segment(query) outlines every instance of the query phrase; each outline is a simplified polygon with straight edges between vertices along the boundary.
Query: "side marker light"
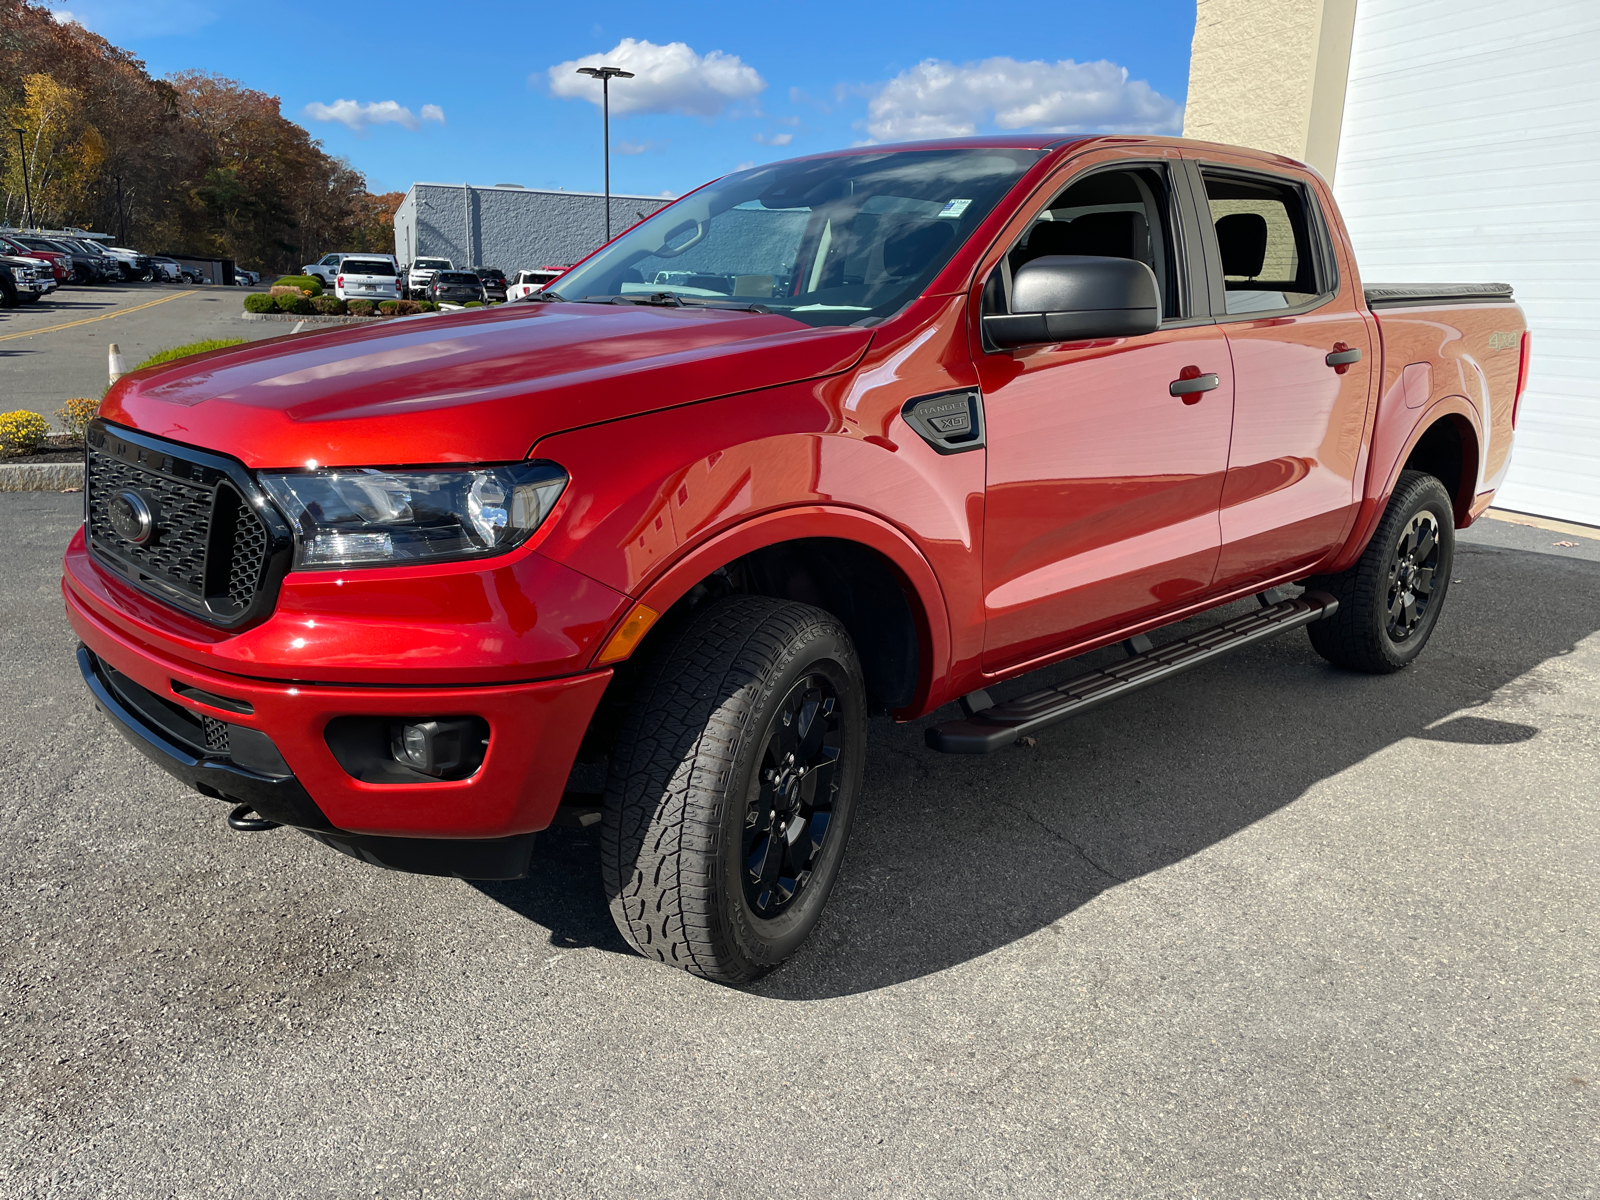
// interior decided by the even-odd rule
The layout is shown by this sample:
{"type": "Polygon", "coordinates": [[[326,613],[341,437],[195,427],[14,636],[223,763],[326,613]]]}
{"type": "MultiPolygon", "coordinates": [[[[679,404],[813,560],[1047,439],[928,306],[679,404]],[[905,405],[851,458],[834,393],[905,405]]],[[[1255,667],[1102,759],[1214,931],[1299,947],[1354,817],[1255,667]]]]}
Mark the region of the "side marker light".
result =
{"type": "Polygon", "coordinates": [[[607,665],[627,658],[659,617],[659,613],[642,603],[637,604],[603,649],[597,660],[599,665],[607,665]]]}

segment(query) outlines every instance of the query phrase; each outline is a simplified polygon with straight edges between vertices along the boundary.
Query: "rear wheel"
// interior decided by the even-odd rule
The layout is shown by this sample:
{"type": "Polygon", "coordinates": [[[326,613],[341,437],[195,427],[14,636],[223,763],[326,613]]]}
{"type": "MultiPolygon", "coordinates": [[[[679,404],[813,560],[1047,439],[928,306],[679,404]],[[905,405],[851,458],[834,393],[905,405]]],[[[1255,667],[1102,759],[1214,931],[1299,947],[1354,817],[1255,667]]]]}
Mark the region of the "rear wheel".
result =
{"type": "Polygon", "coordinates": [[[602,826],[602,869],[613,916],[622,935],[643,955],[715,981],[738,984],[758,978],[791,957],[815,927],[839,871],[863,772],[867,700],[859,661],[847,632],[831,615],[806,605],[760,597],[735,597],[708,605],[671,634],[646,669],[613,753],[602,826]]]}
{"type": "Polygon", "coordinates": [[[1340,601],[1336,614],[1306,627],[1314,648],[1328,661],[1340,667],[1377,675],[1402,670],[1421,653],[1437,622],[1450,582],[1454,545],[1453,504],[1439,479],[1417,471],[1404,471],[1382,518],[1359,562],[1339,575],[1312,577],[1307,587],[1328,592],[1340,601]]]}

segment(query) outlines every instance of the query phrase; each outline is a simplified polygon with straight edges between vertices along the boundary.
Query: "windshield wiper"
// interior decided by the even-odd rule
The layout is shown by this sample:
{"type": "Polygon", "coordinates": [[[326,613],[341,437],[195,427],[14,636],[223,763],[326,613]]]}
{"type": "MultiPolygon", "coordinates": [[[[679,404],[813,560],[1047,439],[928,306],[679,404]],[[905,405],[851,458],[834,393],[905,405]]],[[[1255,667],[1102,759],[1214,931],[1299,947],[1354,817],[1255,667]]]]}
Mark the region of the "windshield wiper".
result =
{"type": "Polygon", "coordinates": [[[547,291],[536,291],[507,302],[511,303],[536,302],[561,302],[565,299],[556,293],[547,291]]]}
{"type": "Polygon", "coordinates": [[[610,295],[593,295],[584,297],[578,302],[602,304],[624,304],[661,307],[700,307],[731,311],[745,311],[764,314],[773,312],[770,308],[752,301],[742,301],[735,299],[721,300],[695,296],[685,296],[667,290],[653,293],[630,293],[610,295]]]}

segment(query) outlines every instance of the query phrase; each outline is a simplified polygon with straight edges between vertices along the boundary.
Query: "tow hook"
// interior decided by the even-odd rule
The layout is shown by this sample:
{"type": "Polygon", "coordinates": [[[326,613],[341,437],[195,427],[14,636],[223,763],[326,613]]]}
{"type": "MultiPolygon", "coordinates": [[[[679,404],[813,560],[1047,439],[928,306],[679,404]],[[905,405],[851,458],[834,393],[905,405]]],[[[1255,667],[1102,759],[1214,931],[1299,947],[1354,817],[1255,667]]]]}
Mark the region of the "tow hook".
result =
{"type": "Polygon", "coordinates": [[[280,823],[268,820],[255,815],[253,807],[248,804],[241,804],[231,810],[227,818],[227,823],[230,829],[244,833],[268,831],[280,827],[280,823]]]}

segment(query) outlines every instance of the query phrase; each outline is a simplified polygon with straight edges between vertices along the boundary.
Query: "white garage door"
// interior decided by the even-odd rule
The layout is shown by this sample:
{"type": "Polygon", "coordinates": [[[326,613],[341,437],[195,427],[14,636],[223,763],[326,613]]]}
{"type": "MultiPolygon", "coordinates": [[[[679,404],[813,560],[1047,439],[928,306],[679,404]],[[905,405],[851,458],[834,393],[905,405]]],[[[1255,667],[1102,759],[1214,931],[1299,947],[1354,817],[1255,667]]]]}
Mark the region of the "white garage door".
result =
{"type": "Polygon", "coordinates": [[[1515,457],[1496,505],[1600,526],[1600,128],[1600,3],[1490,0],[1358,0],[1335,190],[1352,235],[1364,279],[1371,281],[1501,281],[1511,283],[1535,333],[1532,375],[1521,409],[1515,457]]]}

